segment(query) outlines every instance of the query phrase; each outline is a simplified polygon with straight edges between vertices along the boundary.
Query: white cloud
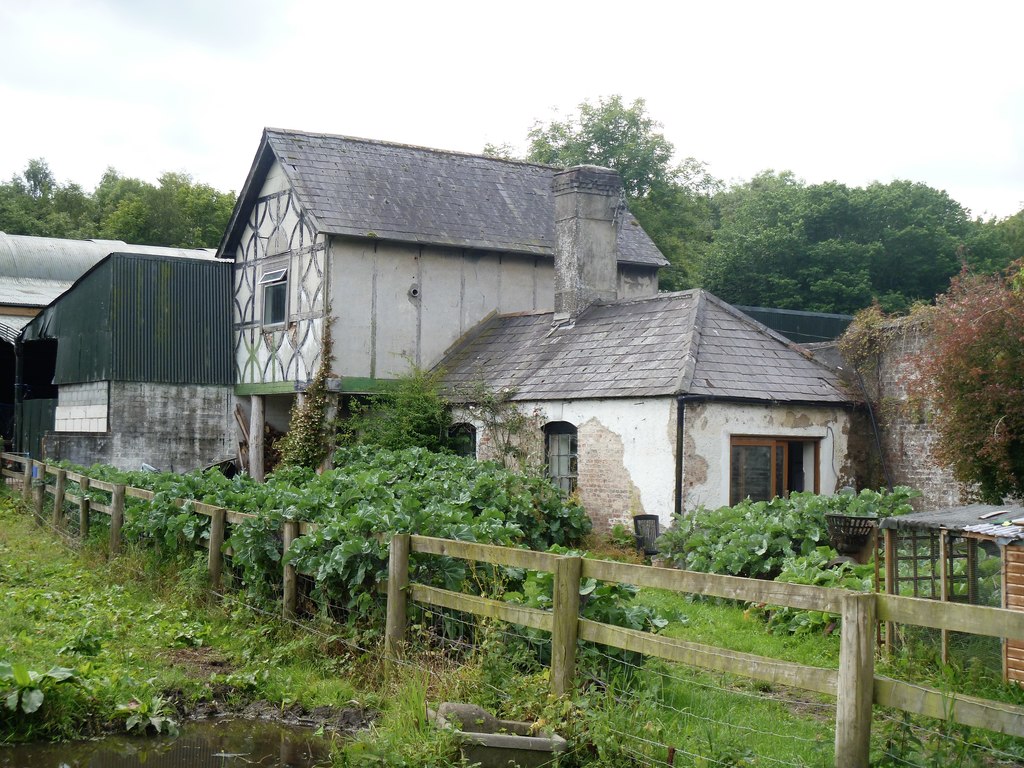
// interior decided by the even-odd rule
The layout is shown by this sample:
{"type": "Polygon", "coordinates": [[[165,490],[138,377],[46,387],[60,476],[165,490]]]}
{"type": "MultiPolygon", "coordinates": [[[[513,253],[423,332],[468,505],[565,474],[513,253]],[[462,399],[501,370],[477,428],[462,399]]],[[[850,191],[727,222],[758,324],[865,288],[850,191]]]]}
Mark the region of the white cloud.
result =
{"type": "Polygon", "coordinates": [[[488,142],[523,146],[530,124],[572,111],[580,101],[618,93],[629,99],[643,96],[681,157],[694,155],[725,179],[748,178],[766,168],[790,169],[809,181],[835,179],[853,185],[906,177],[944,189],[977,213],[1010,215],[1024,199],[1024,95],[1016,52],[1024,5],[996,2],[863,2],[855,5],[813,2],[656,3],[650,0],[620,2],[387,2],[356,4],[322,0],[221,2],[140,0],[50,0],[0,6],[0,93],[7,117],[0,124],[0,177],[21,171],[30,157],[45,157],[58,177],[93,187],[106,165],[153,181],[164,170],[183,170],[224,190],[241,187],[264,125],[348,134],[476,152],[488,142]]]}

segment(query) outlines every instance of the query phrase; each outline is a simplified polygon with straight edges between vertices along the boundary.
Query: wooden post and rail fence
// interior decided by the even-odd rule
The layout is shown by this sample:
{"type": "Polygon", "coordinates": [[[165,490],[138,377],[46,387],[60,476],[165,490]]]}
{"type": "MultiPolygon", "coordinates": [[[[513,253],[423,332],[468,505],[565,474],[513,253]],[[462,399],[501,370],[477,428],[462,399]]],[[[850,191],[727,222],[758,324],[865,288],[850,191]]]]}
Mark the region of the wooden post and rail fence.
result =
{"type": "MultiPolygon", "coordinates": [[[[552,644],[550,686],[553,695],[571,695],[575,689],[575,659],[578,640],[603,645],[707,670],[722,672],[836,697],[835,765],[855,768],[868,767],[873,706],[881,706],[1024,738],[1024,707],[947,692],[874,674],[878,621],[1024,641],[1024,612],[877,593],[861,593],[844,590],[614,562],[407,534],[393,534],[389,544],[385,649],[386,660],[400,660],[405,649],[409,602],[465,612],[549,632],[552,644]],[[582,578],[840,615],[842,620],[839,669],[821,668],[679,640],[584,619],[579,616],[579,585],[582,578]],[[447,557],[554,574],[553,609],[545,610],[411,582],[408,561],[412,553],[447,557]]],[[[80,536],[87,535],[91,513],[110,515],[110,552],[118,552],[125,498],[152,499],[150,491],[90,479],[84,475],[3,453],[5,461],[25,464],[20,472],[3,468],[3,476],[22,480],[23,499],[32,503],[35,521],[42,525],[45,493],[54,495],[53,521],[60,522],[66,501],[78,502],[80,536]],[[88,489],[107,491],[113,496],[108,506],[89,499],[88,489]],[[76,482],[85,492],[76,496],[64,490],[67,482],[76,482]],[[44,481],[51,473],[56,478],[53,486],[44,481]]],[[[227,526],[253,516],[189,500],[175,502],[211,519],[208,562],[210,584],[220,588],[227,526]]],[[[296,569],[285,564],[283,575],[283,616],[296,616],[296,569]]],[[[316,524],[287,520],[281,528],[284,553],[298,537],[316,529],[316,524]]]]}

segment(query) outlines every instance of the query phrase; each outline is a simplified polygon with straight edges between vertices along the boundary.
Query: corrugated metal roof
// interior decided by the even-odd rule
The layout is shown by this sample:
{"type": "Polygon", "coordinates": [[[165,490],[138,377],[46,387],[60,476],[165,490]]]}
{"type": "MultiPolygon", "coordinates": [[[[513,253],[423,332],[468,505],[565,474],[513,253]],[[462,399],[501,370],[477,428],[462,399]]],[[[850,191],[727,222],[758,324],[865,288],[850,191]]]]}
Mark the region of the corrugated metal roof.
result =
{"type": "Polygon", "coordinates": [[[852,315],[825,313],[736,305],[740,310],[796,343],[805,344],[835,340],[841,336],[853,319],[852,315]]]}
{"type": "Polygon", "coordinates": [[[835,371],[809,358],[803,350],[705,291],[691,290],[638,300],[590,306],[572,325],[552,327],[553,313],[497,316],[486,321],[438,365],[446,371],[445,384],[451,391],[471,390],[479,382],[492,389],[513,389],[518,400],[663,396],[685,394],[705,396],[709,398],[844,405],[850,402],[835,371]]]}
{"type": "Polygon", "coordinates": [[[0,315],[0,340],[10,344],[14,344],[21,329],[32,318],[21,316],[0,315]]]}
{"type": "Polygon", "coordinates": [[[216,254],[214,249],[194,249],[137,245],[130,245],[120,240],[80,240],[13,235],[0,232],[0,290],[9,280],[24,281],[34,280],[64,282],[69,286],[97,262],[114,252],[129,252],[168,256],[186,256],[192,258],[211,258],[216,254]]]}
{"type": "Polygon", "coordinates": [[[206,257],[188,258],[115,253],[89,270],[71,288],[27,324],[21,334],[22,340],[58,339],[54,383],[61,384],[104,380],[207,384],[229,384],[232,380],[231,333],[231,263],[206,257]]]}
{"type": "Polygon", "coordinates": [[[44,307],[72,286],[75,280],[50,280],[39,278],[6,278],[0,277],[0,305],[32,307],[44,307]]]}
{"type": "Polygon", "coordinates": [[[1017,520],[1024,521],[1024,506],[1016,505],[1002,505],[973,504],[962,506],[914,513],[883,519],[879,526],[884,529],[906,530],[911,529],[943,529],[985,536],[1008,542],[1013,541],[1024,541],[1024,524],[1017,525],[1011,522],[1017,520]]]}
{"type": "Polygon", "coordinates": [[[110,303],[111,325],[112,376],[114,380],[170,383],[229,384],[233,377],[231,299],[232,263],[219,260],[195,260],[140,257],[134,254],[114,254],[110,303]]]}
{"type": "MultiPolygon", "coordinates": [[[[270,164],[269,152],[278,159],[304,210],[313,217],[319,230],[328,234],[378,238],[425,244],[552,256],[554,251],[554,199],[552,183],[557,167],[337,135],[267,129],[225,236],[224,249],[232,248],[270,164]]],[[[668,263],[633,216],[625,210],[620,221],[617,246],[619,261],[658,268],[668,263]]]]}

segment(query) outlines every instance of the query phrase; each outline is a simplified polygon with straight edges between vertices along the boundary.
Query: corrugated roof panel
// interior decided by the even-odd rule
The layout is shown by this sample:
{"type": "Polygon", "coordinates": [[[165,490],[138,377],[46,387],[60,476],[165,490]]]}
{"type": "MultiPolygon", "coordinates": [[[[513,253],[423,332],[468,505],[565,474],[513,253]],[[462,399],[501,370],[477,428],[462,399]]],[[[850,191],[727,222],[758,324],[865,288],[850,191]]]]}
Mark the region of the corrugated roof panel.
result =
{"type": "Polygon", "coordinates": [[[230,297],[231,285],[231,263],[213,260],[172,260],[156,257],[142,257],[132,254],[116,254],[111,298],[113,322],[113,376],[114,380],[206,384],[229,384],[232,380],[230,297]]]}
{"type": "Polygon", "coordinates": [[[35,339],[57,339],[55,384],[63,384],[104,380],[207,384],[231,384],[233,373],[231,354],[231,263],[210,258],[191,259],[141,254],[114,254],[94,267],[69,290],[26,325],[21,335],[28,348],[35,339]]]}

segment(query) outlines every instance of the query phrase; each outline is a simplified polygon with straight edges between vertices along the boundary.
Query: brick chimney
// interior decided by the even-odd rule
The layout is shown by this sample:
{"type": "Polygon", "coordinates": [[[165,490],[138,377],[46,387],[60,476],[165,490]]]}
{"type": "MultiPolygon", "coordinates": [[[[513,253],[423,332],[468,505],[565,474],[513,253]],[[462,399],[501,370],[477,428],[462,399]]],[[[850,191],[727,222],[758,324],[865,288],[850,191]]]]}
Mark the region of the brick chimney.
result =
{"type": "Polygon", "coordinates": [[[620,208],[622,204],[621,179],[616,171],[596,166],[577,166],[558,173],[553,178],[553,190],[555,201],[555,273],[554,324],[569,323],[594,302],[611,302],[616,300],[618,281],[617,254],[617,228],[620,208]]]}

